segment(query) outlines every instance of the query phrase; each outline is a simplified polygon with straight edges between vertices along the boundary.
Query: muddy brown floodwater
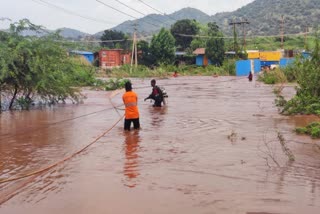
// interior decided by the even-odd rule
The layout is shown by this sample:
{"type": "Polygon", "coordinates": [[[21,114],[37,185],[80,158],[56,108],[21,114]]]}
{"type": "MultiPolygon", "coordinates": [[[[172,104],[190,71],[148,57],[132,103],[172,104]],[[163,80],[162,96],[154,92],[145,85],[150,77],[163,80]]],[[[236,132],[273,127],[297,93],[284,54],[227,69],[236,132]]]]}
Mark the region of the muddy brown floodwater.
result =
{"type": "MultiPolygon", "coordinates": [[[[97,214],[114,213],[119,214],[138,213],[156,214],[263,213],[320,213],[320,143],[306,136],[298,136],[292,130],[297,126],[301,126],[318,118],[300,116],[288,117],[279,115],[274,103],[275,98],[272,87],[256,82],[248,82],[246,78],[228,77],[180,77],[173,79],[158,80],[158,84],[165,86],[169,96],[168,105],[160,109],[152,108],[151,103],[142,101],[151,91],[149,79],[132,81],[139,98],[141,130],[123,133],[123,120],[97,142],[80,154],[40,175],[8,183],[0,184],[0,214],[40,214],[73,213],[82,214],[93,213],[97,214]],[[288,162],[288,158],[283,152],[277,136],[278,131],[285,137],[287,146],[295,156],[295,162],[288,162]]],[[[90,143],[115,123],[123,113],[122,106],[116,111],[108,99],[110,92],[96,91],[84,91],[88,98],[84,104],[57,106],[40,110],[5,112],[0,115],[0,180],[23,175],[50,165],[70,155],[90,143]]],[[[122,92],[111,99],[114,105],[122,105],[122,92]]],[[[283,92],[290,97],[294,91],[292,87],[287,87],[283,92]]]]}

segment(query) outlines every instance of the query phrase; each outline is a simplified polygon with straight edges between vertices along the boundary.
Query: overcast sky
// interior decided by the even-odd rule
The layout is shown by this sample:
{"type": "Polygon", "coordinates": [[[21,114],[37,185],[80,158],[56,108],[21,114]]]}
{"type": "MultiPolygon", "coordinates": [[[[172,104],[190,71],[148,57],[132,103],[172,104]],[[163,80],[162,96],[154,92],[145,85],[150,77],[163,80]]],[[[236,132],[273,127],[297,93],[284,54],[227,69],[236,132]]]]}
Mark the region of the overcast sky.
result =
{"type": "MultiPolygon", "coordinates": [[[[0,0],[0,29],[7,28],[10,22],[6,20],[1,20],[1,18],[10,18],[13,22],[25,18],[29,19],[32,23],[44,26],[49,29],[54,30],[62,27],[66,27],[75,29],[92,34],[103,30],[111,28],[127,20],[133,20],[134,18],[130,17],[108,7],[94,0],[0,0]],[[87,19],[96,19],[94,21],[87,19]],[[44,3],[47,2],[52,5],[44,3]]],[[[196,8],[212,16],[218,12],[233,11],[253,1],[254,0],[142,0],[142,2],[138,0],[98,0],[104,3],[128,14],[134,17],[140,18],[144,16],[143,14],[160,13],[141,3],[143,2],[164,13],[170,14],[183,8],[188,7],[196,8]],[[118,2],[122,2],[138,11],[137,13],[118,2]]]]}

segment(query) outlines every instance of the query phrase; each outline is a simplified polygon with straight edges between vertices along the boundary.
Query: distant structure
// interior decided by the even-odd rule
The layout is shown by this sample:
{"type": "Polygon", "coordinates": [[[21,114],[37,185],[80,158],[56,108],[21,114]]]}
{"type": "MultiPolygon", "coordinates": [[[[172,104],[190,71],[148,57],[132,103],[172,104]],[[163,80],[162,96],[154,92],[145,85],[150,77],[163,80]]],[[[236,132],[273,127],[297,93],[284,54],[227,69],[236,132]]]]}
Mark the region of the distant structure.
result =
{"type": "Polygon", "coordinates": [[[130,64],[130,62],[131,54],[123,51],[123,49],[114,49],[104,50],[104,49],[99,51],[99,66],[102,68],[109,68],[118,67],[126,64],[130,64]]]}
{"type": "Polygon", "coordinates": [[[86,62],[93,63],[94,59],[94,53],[85,51],[84,51],[73,50],[68,53],[71,55],[75,55],[83,57],[86,60],[88,61],[86,62]]]}
{"type": "Polygon", "coordinates": [[[205,53],[205,48],[198,48],[192,53],[196,55],[196,65],[201,66],[206,66],[212,64],[211,62],[208,58],[205,53]]]}

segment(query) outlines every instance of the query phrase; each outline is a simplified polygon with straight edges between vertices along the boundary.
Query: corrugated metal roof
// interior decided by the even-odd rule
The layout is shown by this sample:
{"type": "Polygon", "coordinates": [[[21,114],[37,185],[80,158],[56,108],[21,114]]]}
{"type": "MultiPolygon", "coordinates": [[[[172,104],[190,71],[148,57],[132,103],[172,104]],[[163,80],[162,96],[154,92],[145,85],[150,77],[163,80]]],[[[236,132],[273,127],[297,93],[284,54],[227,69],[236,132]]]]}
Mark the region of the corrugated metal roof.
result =
{"type": "Polygon", "coordinates": [[[102,49],[99,51],[121,51],[125,49],[123,49],[102,49]]]}
{"type": "Polygon", "coordinates": [[[80,51],[74,50],[69,52],[71,53],[84,55],[87,54],[87,55],[92,54],[94,53],[86,51],[80,51]]]}
{"type": "Polygon", "coordinates": [[[175,55],[186,55],[186,52],[182,51],[177,51],[176,50],[175,55]]]}
{"type": "Polygon", "coordinates": [[[200,55],[204,55],[205,53],[205,48],[197,48],[193,53],[193,54],[200,55]]]}

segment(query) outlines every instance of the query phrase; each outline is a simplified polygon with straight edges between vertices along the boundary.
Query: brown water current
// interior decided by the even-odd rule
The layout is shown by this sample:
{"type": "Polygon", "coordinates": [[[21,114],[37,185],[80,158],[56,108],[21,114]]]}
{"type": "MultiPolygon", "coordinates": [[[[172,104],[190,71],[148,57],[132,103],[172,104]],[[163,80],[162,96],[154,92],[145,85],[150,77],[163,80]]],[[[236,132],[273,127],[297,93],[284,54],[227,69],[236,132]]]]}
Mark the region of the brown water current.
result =
{"type": "MultiPolygon", "coordinates": [[[[0,185],[0,214],[43,214],[70,213],[85,214],[89,213],[102,214],[108,213],[125,214],[131,213],[164,214],[255,213],[320,213],[320,142],[307,136],[296,135],[293,131],[295,127],[304,125],[319,118],[302,116],[288,117],[279,114],[274,102],[273,88],[258,82],[248,82],[247,78],[227,77],[179,77],[157,81],[158,85],[164,86],[169,95],[168,104],[161,108],[153,108],[151,103],[142,101],[151,91],[149,79],[141,80],[137,79],[133,80],[133,86],[139,97],[140,122],[143,129],[137,131],[123,132],[123,120],[103,137],[86,150],[67,161],[39,175],[0,185]],[[294,155],[295,161],[291,163],[284,153],[277,137],[278,133],[282,134],[288,147],[294,155]]],[[[0,180],[23,175],[50,165],[72,154],[87,145],[108,129],[113,126],[124,112],[121,98],[123,91],[109,99],[111,92],[97,91],[84,91],[87,97],[83,104],[75,105],[70,104],[51,107],[40,110],[5,112],[0,115],[0,180]],[[113,106],[121,106],[116,110],[113,106]]],[[[294,92],[293,87],[285,87],[284,94],[291,97],[294,92]]]]}

